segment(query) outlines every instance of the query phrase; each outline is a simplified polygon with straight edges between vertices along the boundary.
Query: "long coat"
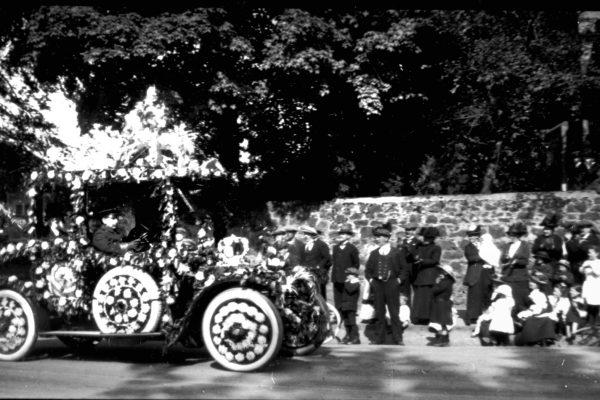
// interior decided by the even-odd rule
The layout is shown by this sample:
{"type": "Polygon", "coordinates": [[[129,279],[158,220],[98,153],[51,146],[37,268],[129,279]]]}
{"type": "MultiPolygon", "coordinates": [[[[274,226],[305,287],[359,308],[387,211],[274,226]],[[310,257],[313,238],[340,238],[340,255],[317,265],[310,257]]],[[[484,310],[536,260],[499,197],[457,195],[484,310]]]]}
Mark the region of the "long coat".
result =
{"type": "Polygon", "coordinates": [[[530,244],[524,241],[520,241],[519,247],[511,258],[508,254],[511,244],[507,244],[501,256],[502,268],[502,280],[508,283],[511,287],[515,304],[513,315],[528,307],[527,306],[529,291],[529,272],[527,267],[529,263],[531,253],[530,248],[530,244]]]}
{"type": "Polygon", "coordinates": [[[327,284],[329,272],[332,264],[329,246],[318,237],[313,243],[311,250],[304,250],[302,258],[301,264],[314,272],[320,280],[321,284],[327,284]]]}
{"type": "Polygon", "coordinates": [[[431,303],[430,322],[442,325],[452,325],[452,307],[453,303],[450,299],[452,295],[453,285],[456,279],[439,268],[435,268],[437,276],[436,278],[436,282],[432,290],[433,298],[431,303]]]}
{"type": "Polygon", "coordinates": [[[471,321],[476,320],[489,305],[492,291],[492,278],[493,270],[489,268],[484,268],[485,261],[479,256],[479,252],[476,246],[469,242],[465,247],[464,252],[468,264],[467,271],[463,280],[463,284],[468,287],[467,300],[467,321],[471,321]]]}
{"type": "Polygon", "coordinates": [[[417,250],[417,256],[421,261],[415,263],[416,276],[413,284],[414,294],[412,304],[411,317],[414,323],[421,323],[430,320],[431,304],[433,297],[432,289],[438,274],[438,268],[441,255],[441,248],[433,243],[420,245],[417,250]]]}
{"type": "Polygon", "coordinates": [[[347,277],[353,275],[358,277],[360,265],[358,248],[351,243],[347,242],[343,248],[338,244],[334,245],[332,251],[332,274],[331,278],[334,285],[334,300],[335,306],[338,310],[342,311],[351,310],[356,311],[359,298],[360,290],[349,291],[344,284],[347,277]]]}

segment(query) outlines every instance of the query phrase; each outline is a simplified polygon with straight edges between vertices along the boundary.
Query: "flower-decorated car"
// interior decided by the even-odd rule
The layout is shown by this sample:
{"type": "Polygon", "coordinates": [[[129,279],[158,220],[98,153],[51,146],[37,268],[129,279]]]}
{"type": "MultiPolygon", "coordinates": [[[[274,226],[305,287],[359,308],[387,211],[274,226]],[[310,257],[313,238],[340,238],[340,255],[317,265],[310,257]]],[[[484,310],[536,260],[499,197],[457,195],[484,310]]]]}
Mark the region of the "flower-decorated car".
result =
{"type": "Polygon", "coordinates": [[[194,171],[163,168],[122,168],[114,170],[59,171],[47,170],[32,173],[30,179],[27,239],[0,248],[0,361],[22,360],[31,352],[38,337],[57,337],[66,344],[80,350],[88,348],[102,340],[162,340],[166,350],[180,341],[187,346],[205,346],[216,361],[229,370],[250,371],[263,367],[283,349],[290,354],[307,354],[319,347],[327,337],[329,326],[327,304],[317,292],[313,276],[300,266],[289,272],[258,262],[248,255],[248,240],[233,236],[227,237],[216,246],[209,219],[185,220],[184,215],[198,215],[189,196],[200,186],[201,178],[220,174],[217,165],[208,160],[194,171]],[[131,239],[137,239],[138,246],[121,254],[109,254],[94,247],[93,237],[101,210],[125,203],[128,207],[123,218],[124,229],[131,239]]]}

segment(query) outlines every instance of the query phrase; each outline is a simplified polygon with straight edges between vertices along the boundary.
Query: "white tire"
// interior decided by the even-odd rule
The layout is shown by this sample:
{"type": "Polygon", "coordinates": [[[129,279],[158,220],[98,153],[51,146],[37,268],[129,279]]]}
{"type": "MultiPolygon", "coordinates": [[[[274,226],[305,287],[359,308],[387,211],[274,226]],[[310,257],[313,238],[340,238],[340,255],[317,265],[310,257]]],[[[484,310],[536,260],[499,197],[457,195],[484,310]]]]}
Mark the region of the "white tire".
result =
{"type": "Polygon", "coordinates": [[[16,291],[9,289],[2,289],[0,292],[0,361],[14,361],[24,359],[32,349],[37,339],[38,329],[34,311],[32,306],[28,299],[16,291]]]}
{"type": "Polygon", "coordinates": [[[98,282],[93,293],[92,312],[95,321],[101,333],[144,333],[153,332],[157,329],[162,313],[162,304],[159,287],[153,278],[147,273],[137,268],[127,266],[113,268],[102,276],[98,282]]]}
{"type": "Polygon", "coordinates": [[[279,353],[283,338],[283,324],[278,311],[269,299],[255,290],[244,288],[232,288],[219,293],[207,306],[202,319],[202,339],[211,356],[222,366],[230,370],[243,372],[256,370],[265,366],[279,353]]]}

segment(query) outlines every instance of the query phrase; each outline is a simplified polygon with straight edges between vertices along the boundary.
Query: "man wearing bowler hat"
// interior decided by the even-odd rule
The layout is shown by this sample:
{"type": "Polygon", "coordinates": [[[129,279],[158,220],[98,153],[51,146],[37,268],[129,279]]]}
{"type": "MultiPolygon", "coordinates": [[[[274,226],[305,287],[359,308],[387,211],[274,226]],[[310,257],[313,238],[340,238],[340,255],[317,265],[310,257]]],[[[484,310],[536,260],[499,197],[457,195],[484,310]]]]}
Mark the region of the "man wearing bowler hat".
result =
{"type": "Polygon", "coordinates": [[[350,225],[345,225],[337,233],[338,243],[333,246],[332,251],[332,276],[334,301],[335,305],[342,317],[346,330],[346,334],[342,341],[345,344],[360,344],[358,328],[356,324],[356,313],[360,290],[360,284],[358,280],[359,269],[360,267],[359,252],[355,245],[350,242],[350,238],[355,235],[350,225]]]}
{"type": "Polygon", "coordinates": [[[392,248],[389,242],[391,235],[391,229],[388,224],[373,229],[373,233],[379,247],[371,252],[368,258],[365,269],[365,277],[369,282],[374,293],[377,322],[377,336],[371,344],[384,344],[386,334],[386,305],[389,312],[391,322],[393,342],[399,345],[403,345],[402,328],[399,316],[399,291],[401,283],[408,278],[408,270],[404,259],[397,248],[392,248]]]}
{"type": "Polygon", "coordinates": [[[329,270],[331,267],[331,257],[329,247],[323,240],[318,237],[318,233],[316,229],[310,226],[304,225],[297,230],[305,237],[306,241],[300,265],[303,265],[313,272],[317,277],[321,295],[326,299],[326,285],[328,281],[329,270]]]}

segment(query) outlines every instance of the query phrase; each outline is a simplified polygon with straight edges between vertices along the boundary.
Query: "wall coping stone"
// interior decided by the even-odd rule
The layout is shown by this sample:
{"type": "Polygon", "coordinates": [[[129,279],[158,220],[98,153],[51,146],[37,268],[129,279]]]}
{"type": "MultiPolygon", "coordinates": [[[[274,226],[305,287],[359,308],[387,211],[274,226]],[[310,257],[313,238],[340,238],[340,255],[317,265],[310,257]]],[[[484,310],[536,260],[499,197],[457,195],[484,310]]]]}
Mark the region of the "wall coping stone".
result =
{"type": "Polygon", "coordinates": [[[339,198],[331,202],[334,204],[352,204],[361,203],[374,204],[395,203],[418,202],[445,201],[482,200],[498,201],[499,200],[513,200],[518,196],[529,198],[536,198],[543,195],[551,194],[557,197],[567,199],[577,199],[589,197],[595,197],[599,194],[592,190],[580,190],[576,191],[568,191],[564,192],[560,191],[550,192],[541,191],[539,192],[514,192],[487,194],[470,194],[448,195],[424,195],[402,196],[369,197],[347,198],[339,198]]]}

